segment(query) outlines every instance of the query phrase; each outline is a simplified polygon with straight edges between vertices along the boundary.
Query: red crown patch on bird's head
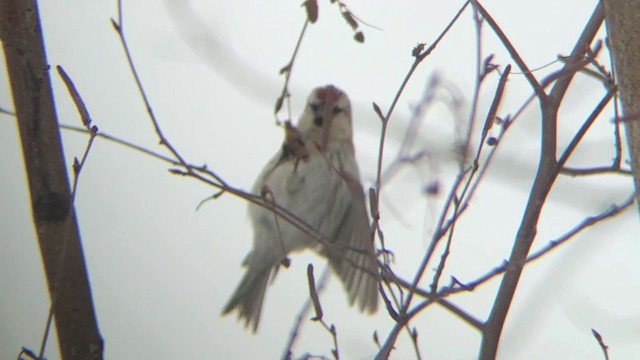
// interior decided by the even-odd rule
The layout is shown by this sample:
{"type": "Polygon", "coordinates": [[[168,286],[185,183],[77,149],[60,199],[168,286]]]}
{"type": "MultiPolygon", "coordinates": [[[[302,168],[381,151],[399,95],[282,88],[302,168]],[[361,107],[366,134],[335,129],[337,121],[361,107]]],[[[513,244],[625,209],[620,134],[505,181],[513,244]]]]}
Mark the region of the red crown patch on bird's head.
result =
{"type": "Polygon", "coordinates": [[[327,85],[327,86],[319,88],[316,93],[317,98],[323,102],[325,103],[329,100],[331,99],[335,101],[342,93],[342,91],[332,85],[327,85]]]}

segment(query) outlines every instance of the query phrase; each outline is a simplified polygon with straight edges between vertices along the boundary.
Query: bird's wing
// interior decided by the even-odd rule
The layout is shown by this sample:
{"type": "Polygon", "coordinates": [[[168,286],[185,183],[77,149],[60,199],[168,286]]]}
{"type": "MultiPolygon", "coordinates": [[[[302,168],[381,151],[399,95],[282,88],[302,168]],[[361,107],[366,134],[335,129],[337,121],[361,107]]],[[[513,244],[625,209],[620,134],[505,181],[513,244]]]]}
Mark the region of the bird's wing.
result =
{"type": "Polygon", "coordinates": [[[350,304],[357,302],[361,311],[376,312],[378,300],[378,280],[377,263],[366,208],[363,189],[358,179],[346,173],[339,173],[343,181],[342,193],[337,195],[346,206],[337,206],[343,209],[342,219],[336,229],[333,238],[335,246],[327,251],[331,265],[338,275],[348,292],[350,304]]]}

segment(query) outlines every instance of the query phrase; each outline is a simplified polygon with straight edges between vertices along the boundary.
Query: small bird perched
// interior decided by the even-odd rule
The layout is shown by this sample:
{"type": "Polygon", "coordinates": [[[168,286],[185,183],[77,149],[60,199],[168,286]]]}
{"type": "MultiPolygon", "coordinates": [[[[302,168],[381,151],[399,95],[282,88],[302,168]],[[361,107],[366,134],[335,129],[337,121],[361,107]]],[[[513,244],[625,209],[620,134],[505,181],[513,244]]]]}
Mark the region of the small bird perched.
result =
{"type": "Polygon", "coordinates": [[[244,319],[245,325],[257,330],[266,289],[271,274],[276,272],[279,266],[288,264],[287,255],[292,252],[312,248],[328,259],[331,267],[337,274],[346,289],[351,306],[357,301],[360,311],[376,312],[378,302],[378,279],[377,264],[358,167],[354,155],[351,107],[349,99],[343,91],[331,85],[312,90],[296,128],[287,123],[285,129],[285,141],[281,149],[263,169],[252,189],[253,194],[261,194],[266,204],[277,204],[297,216],[317,231],[325,241],[320,241],[295,227],[266,207],[250,204],[249,214],[254,230],[253,248],[242,263],[248,269],[223,311],[225,315],[238,308],[240,319],[244,319]]]}

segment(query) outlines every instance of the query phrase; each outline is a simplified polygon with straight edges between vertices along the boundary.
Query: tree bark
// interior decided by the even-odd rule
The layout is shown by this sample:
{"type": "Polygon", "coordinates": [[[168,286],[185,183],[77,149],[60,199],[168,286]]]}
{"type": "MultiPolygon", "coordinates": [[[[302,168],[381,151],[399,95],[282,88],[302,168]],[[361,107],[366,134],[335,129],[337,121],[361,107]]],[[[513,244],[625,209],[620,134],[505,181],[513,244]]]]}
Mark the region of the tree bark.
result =
{"type": "Polygon", "coordinates": [[[98,330],[80,238],[74,210],[54,105],[38,10],[35,0],[0,0],[0,35],[4,49],[21,141],[30,194],[32,213],[47,279],[57,330],[61,359],[102,359],[103,342],[98,330]]]}
{"type": "Polygon", "coordinates": [[[626,132],[636,192],[636,200],[640,204],[640,3],[636,0],[601,0],[604,6],[610,46],[612,51],[618,84],[622,103],[623,121],[626,132]]]}

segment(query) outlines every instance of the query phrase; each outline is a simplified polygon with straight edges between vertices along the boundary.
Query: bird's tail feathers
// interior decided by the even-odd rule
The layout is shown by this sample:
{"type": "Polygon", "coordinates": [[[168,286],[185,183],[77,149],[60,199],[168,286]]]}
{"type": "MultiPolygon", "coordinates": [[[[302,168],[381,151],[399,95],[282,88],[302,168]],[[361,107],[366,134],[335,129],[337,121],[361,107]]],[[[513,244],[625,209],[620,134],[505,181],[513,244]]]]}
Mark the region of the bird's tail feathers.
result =
{"type": "Polygon", "coordinates": [[[238,318],[244,320],[246,328],[251,326],[254,333],[257,331],[266,290],[271,274],[278,265],[263,267],[257,267],[250,264],[243,278],[223,310],[223,316],[238,308],[238,318]]]}

